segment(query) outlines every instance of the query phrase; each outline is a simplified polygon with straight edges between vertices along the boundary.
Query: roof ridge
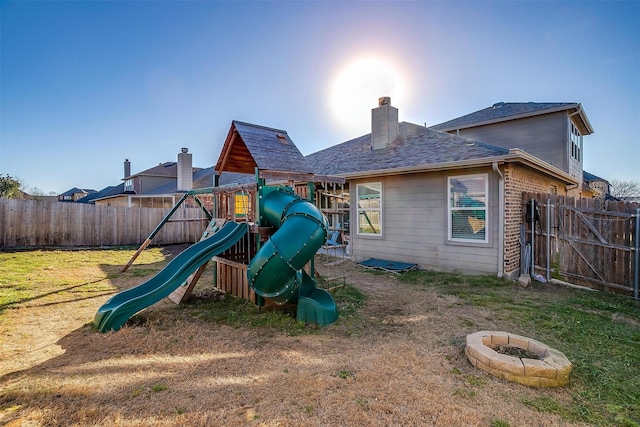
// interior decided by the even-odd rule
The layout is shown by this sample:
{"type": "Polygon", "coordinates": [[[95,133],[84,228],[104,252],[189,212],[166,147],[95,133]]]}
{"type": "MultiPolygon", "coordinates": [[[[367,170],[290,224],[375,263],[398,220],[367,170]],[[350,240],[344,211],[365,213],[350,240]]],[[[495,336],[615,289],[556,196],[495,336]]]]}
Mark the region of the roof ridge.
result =
{"type": "Polygon", "coordinates": [[[286,134],[288,135],[286,130],[279,129],[261,125],[245,122],[237,120],[233,120],[232,122],[234,125],[238,124],[246,126],[268,130],[281,133],[286,134]]]}

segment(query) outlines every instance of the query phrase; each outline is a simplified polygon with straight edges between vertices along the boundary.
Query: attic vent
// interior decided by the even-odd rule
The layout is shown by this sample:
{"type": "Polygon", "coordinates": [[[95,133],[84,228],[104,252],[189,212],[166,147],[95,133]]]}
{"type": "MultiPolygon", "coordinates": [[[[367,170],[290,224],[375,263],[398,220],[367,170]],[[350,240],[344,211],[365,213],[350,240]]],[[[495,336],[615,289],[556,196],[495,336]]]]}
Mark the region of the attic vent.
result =
{"type": "Polygon", "coordinates": [[[170,167],[176,165],[176,162],[168,162],[163,165],[165,167],[170,167]]]}
{"type": "Polygon", "coordinates": [[[283,144],[288,145],[288,142],[286,136],[282,134],[277,134],[277,137],[280,143],[281,142],[283,144]]]}
{"type": "Polygon", "coordinates": [[[492,108],[494,109],[499,108],[505,105],[505,103],[503,102],[500,102],[493,104],[492,108]]]}

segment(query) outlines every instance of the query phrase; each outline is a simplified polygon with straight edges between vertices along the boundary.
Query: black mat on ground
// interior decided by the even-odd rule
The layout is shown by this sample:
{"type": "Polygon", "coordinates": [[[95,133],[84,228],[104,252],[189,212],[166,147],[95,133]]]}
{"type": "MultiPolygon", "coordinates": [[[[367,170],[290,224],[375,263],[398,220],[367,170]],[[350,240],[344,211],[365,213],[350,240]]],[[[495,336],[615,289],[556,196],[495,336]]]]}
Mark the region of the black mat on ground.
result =
{"type": "Polygon", "coordinates": [[[418,268],[416,264],[405,263],[393,261],[371,258],[367,260],[357,263],[365,268],[372,269],[376,269],[390,272],[395,273],[401,273],[418,268]]]}

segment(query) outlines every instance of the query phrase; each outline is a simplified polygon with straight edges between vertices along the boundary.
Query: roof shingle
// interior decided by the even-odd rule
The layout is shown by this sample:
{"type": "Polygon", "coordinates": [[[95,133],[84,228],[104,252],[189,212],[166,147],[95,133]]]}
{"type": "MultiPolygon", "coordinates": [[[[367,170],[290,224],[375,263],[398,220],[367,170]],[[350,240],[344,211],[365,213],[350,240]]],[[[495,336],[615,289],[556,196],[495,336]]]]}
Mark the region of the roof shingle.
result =
{"type": "Polygon", "coordinates": [[[467,127],[473,124],[507,120],[513,117],[525,115],[533,115],[541,113],[546,110],[567,109],[578,107],[579,103],[536,103],[532,102],[522,103],[511,103],[499,102],[489,107],[430,127],[437,130],[453,130],[467,127]]]}
{"type": "Polygon", "coordinates": [[[304,157],[290,138],[286,131],[238,121],[233,120],[232,128],[226,142],[216,168],[219,172],[227,171],[228,172],[253,173],[253,163],[249,162],[247,156],[251,157],[259,169],[264,170],[303,173],[312,173],[311,167],[306,162],[304,157]],[[236,129],[241,141],[235,140],[232,130],[236,129]]]}
{"type": "Polygon", "coordinates": [[[507,149],[463,138],[443,132],[402,121],[399,125],[399,137],[385,149],[371,150],[371,138],[369,134],[306,156],[307,161],[317,173],[333,175],[427,165],[433,165],[467,160],[499,156],[509,153],[507,149]]]}

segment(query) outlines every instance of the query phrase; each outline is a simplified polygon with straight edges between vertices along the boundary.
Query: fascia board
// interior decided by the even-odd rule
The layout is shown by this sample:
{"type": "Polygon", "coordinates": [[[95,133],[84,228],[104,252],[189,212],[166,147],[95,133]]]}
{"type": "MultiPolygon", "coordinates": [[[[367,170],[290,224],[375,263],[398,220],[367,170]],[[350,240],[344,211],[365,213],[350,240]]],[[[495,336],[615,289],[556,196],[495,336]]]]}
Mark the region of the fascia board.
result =
{"type": "Polygon", "coordinates": [[[572,184],[580,184],[578,180],[561,170],[519,149],[511,149],[507,155],[497,156],[461,161],[398,168],[338,174],[348,180],[373,177],[410,174],[424,172],[432,172],[457,169],[466,169],[480,167],[491,167],[493,163],[501,164],[508,163],[520,163],[559,179],[560,180],[572,184]]]}

